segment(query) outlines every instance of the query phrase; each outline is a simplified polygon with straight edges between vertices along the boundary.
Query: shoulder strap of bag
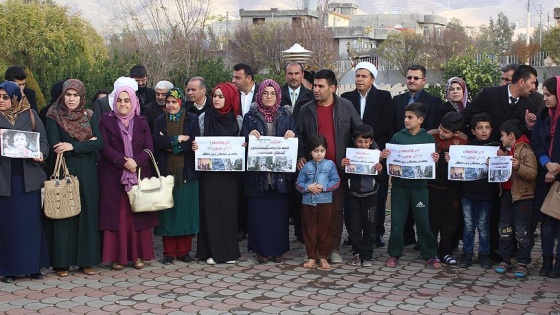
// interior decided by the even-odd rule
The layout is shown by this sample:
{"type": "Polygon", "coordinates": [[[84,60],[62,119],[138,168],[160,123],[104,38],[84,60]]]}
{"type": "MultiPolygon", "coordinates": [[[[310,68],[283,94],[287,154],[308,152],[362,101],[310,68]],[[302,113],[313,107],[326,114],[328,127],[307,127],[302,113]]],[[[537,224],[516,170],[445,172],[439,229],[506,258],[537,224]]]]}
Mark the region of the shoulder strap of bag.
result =
{"type": "Polygon", "coordinates": [[[59,179],[60,175],[60,170],[63,153],[58,153],[56,159],[55,166],[53,172],[53,173],[50,178],[51,180],[54,179],[59,179]]]}
{"type": "MultiPolygon", "coordinates": [[[[144,149],[143,151],[147,153],[149,156],[152,163],[157,174],[157,176],[160,180],[161,183],[161,175],[159,169],[152,152],[148,149],[144,149]]],[[[142,167],[138,167],[138,185],[140,185],[141,179],[141,173],[142,167]]]]}

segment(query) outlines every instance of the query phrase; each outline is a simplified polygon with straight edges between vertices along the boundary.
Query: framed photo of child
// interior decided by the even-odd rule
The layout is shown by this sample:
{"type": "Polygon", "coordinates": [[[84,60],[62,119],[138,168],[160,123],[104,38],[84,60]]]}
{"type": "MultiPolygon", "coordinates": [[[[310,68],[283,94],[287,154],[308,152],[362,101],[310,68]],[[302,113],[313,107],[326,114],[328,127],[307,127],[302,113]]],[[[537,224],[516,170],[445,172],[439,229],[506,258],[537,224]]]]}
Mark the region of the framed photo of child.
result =
{"type": "Polygon", "coordinates": [[[41,155],[40,150],[40,134],[37,132],[32,132],[8,129],[2,129],[0,140],[2,147],[1,155],[12,158],[40,158],[41,155]]]}

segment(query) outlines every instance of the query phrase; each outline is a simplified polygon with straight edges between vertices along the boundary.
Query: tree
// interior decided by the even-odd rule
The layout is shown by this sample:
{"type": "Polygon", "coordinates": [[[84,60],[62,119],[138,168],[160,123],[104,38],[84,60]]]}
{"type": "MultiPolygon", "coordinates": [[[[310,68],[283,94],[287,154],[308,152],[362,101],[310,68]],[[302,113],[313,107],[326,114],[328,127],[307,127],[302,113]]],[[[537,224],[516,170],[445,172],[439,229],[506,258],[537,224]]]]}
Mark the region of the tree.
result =
{"type": "Polygon", "coordinates": [[[388,35],[386,40],[380,45],[378,51],[379,55],[384,61],[396,66],[404,77],[405,75],[406,77],[407,69],[410,65],[419,63],[424,55],[424,43],[422,35],[417,34],[412,31],[404,31],[399,33],[393,33],[388,35]]]}
{"type": "Polygon", "coordinates": [[[8,0],[0,5],[0,36],[3,46],[0,52],[0,58],[4,64],[13,65],[17,64],[28,68],[34,73],[42,91],[48,91],[53,83],[61,79],[73,77],[81,79],[87,87],[100,84],[92,72],[101,63],[107,59],[107,52],[102,38],[98,35],[90,24],[77,16],[69,15],[66,8],[48,1],[33,1],[27,4],[20,0],[8,0]]]}
{"type": "Polygon", "coordinates": [[[528,61],[532,57],[538,52],[540,51],[540,47],[538,43],[532,40],[527,47],[525,38],[519,38],[518,40],[512,43],[511,50],[512,54],[516,56],[521,63],[528,61]]]}
{"type": "Polygon", "coordinates": [[[475,46],[479,53],[498,54],[509,51],[515,29],[515,25],[509,22],[509,20],[503,12],[499,12],[496,23],[491,16],[489,21],[489,25],[482,25],[479,29],[479,34],[475,40],[475,46]]]}
{"type": "Polygon", "coordinates": [[[452,58],[448,62],[443,68],[442,72],[444,80],[448,79],[455,76],[460,77],[464,80],[469,91],[469,99],[471,99],[484,87],[496,85],[499,83],[500,74],[498,62],[493,61],[489,56],[476,57],[475,53],[472,50],[469,54],[452,58]]]}
{"type": "Polygon", "coordinates": [[[543,49],[549,52],[549,56],[555,64],[560,64],[560,28],[556,27],[557,28],[551,28],[543,37],[543,49]]]}
{"type": "Polygon", "coordinates": [[[472,41],[466,33],[465,29],[462,25],[461,20],[453,18],[445,28],[431,31],[425,40],[424,50],[427,54],[425,56],[426,60],[425,64],[427,67],[440,68],[452,57],[465,54],[470,46],[472,46],[472,41]]]}

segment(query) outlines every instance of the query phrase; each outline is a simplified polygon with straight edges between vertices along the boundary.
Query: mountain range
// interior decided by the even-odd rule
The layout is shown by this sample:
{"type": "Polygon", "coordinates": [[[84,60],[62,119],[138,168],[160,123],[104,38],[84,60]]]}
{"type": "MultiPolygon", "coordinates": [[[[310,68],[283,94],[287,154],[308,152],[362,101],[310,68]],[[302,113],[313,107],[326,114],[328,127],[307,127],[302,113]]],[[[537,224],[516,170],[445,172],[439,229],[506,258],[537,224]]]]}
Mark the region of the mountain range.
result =
{"type": "MultiPolygon", "coordinates": [[[[358,5],[359,12],[363,14],[388,13],[405,13],[436,14],[448,18],[456,17],[462,20],[464,26],[478,26],[482,24],[488,24],[490,18],[497,19],[497,15],[501,11],[507,16],[510,22],[516,24],[516,33],[525,33],[527,22],[527,8],[528,4],[526,0],[461,0],[447,1],[425,0],[327,0],[331,2],[350,2],[358,5]]],[[[282,2],[267,0],[91,0],[87,1],[79,0],[54,0],[58,3],[67,6],[71,13],[80,15],[87,20],[103,35],[113,32],[118,32],[122,21],[126,14],[124,7],[128,5],[138,12],[142,12],[148,4],[169,7],[171,12],[175,9],[175,1],[198,2],[211,1],[211,14],[225,16],[231,19],[237,19],[239,15],[239,9],[268,9],[272,8],[285,9],[292,9],[303,8],[304,2],[312,5],[325,1],[317,0],[287,0],[282,2]]],[[[560,2],[552,0],[528,0],[531,17],[530,27],[535,27],[539,25],[539,20],[544,26],[555,25],[553,14],[554,5],[560,6],[560,2]]]]}

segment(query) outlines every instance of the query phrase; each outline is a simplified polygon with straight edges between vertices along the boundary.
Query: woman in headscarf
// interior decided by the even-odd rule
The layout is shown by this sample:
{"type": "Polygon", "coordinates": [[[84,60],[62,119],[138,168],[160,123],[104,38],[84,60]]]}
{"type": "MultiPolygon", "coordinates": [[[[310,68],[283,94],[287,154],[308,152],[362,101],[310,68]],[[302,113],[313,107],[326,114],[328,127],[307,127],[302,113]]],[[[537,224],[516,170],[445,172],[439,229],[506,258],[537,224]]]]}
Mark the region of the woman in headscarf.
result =
{"type": "MultiPolygon", "coordinates": [[[[262,264],[271,261],[278,263],[282,262],[284,253],[289,250],[289,193],[293,183],[293,174],[276,172],[245,172],[245,193],[248,197],[248,249],[257,254],[257,261],[262,264]]],[[[280,86],[273,80],[267,79],[260,84],[256,96],[256,102],[252,104],[248,113],[244,116],[241,134],[247,137],[251,135],[258,139],[262,136],[270,136],[290,138],[296,136],[293,131],[295,123],[293,119],[290,105],[280,107],[281,95],[280,86]]]]}
{"type": "Polygon", "coordinates": [[[112,270],[122,270],[128,262],[133,262],[133,266],[137,269],[145,267],[144,260],[154,259],[152,228],[158,225],[158,214],[154,212],[136,213],[132,212],[127,193],[138,182],[137,175],[138,167],[142,167],[142,178],[151,176],[149,155],[142,150],[148,149],[153,152],[153,142],[150,129],[145,118],[140,115],[140,106],[134,90],[126,85],[117,89],[114,95],[114,109],[103,114],[100,120],[99,125],[104,144],[98,164],[97,172],[100,189],[99,216],[99,227],[102,232],[103,245],[102,256],[102,262],[112,262],[112,270]]]}
{"type": "Polygon", "coordinates": [[[171,88],[166,94],[166,114],[161,115],[156,119],[153,133],[154,145],[158,151],[157,158],[160,171],[164,175],[173,175],[175,179],[173,195],[174,199],[174,208],[159,212],[160,225],[155,230],[155,235],[162,235],[164,258],[160,261],[165,265],[171,264],[175,259],[190,263],[193,260],[189,253],[192,247],[192,239],[199,230],[199,192],[198,175],[195,171],[194,152],[191,145],[195,137],[200,135],[198,116],[185,110],[182,105],[184,96],[180,88],[171,88]]]}
{"type": "Polygon", "coordinates": [[[452,111],[461,112],[468,104],[468,98],[469,96],[465,81],[458,77],[453,77],[448,80],[446,87],[446,96],[447,102],[441,103],[436,109],[434,113],[434,126],[438,126],[443,118],[447,113],[452,111]]]}
{"type": "MultiPolygon", "coordinates": [[[[238,205],[239,191],[237,175],[233,172],[218,172],[212,171],[203,173],[200,179],[200,230],[197,241],[197,258],[206,260],[209,265],[218,262],[234,263],[241,256],[237,239],[238,225],[238,205]]],[[[242,120],[240,106],[240,96],[236,86],[229,82],[217,84],[213,92],[213,106],[199,117],[200,132],[202,136],[239,136],[242,120]]],[[[193,141],[193,150],[198,149],[198,145],[193,141]]]]}
{"type": "MultiPolygon", "coordinates": [[[[11,158],[0,155],[0,273],[3,277],[3,282],[11,283],[20,275],[30,275],[34,280],[43,278],[40,269],[49,266],[48,255],[44,231],[41,206],[41,195],[40,190],[47,177],[41,166],[49,151],[46,132],[42,123],[37,113],[30,109],[30,105],[22,94],[18,85],[10,81],[6,81],[0,84],[0,135],[3,129],[9,129],[40,133],[40,156],[36,158],[11,158]]],[[[3,143],[0,147],[0,153],[4,148],[3,143]]]]}
{"type": "Polygon", "coordinates": [[[534,204],[533,221],[536,222],[542,221],[541,228],[541,243],[543,259],[543,265],[539,272],[539,276],[548,276],[554,278],[560,277],[560,240],[555,247],[555,242],[560,234],[560,221],[550,216],[541,213],[540,209],[549,190],[553,182],[560,180],[560,126],[559,122],[560,114],[558,107],[560,103],[560,76],[556,76],[548,79],[543,82],[543,90],[544,102],[546,106],[538,115],[531,136],[531,146],[539,162],[539,166],[537,176],[534,204]],[[556,260],[553,267],[553,259],[556,255],[556,260]]]}
{"type": "Polygon", "coordinates": [[[93,112],[85,108],[86,98],[85,88],[82,82],[76,79],[69,79],[63,83],[61,96],[50,107],[47,113],[47,133],[53,156],[62,152],[71,175],[78,176],[80,187],[81,214],[65,219],[47,219],[46,223],[47,236],[51,265],[60,277],[68,276],[70,266],[79,266],[82,272],[87,275],[95,274],[93,267],[99,265],[101,261],[101,244],[98,223],[98,210],[99,188],[96,173],[96,164],[99,150],[103,147],[103,140],[96,120],[92,119],[93,112]]]}

